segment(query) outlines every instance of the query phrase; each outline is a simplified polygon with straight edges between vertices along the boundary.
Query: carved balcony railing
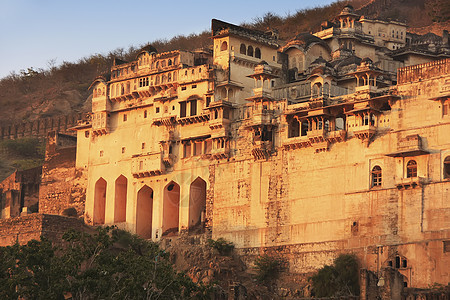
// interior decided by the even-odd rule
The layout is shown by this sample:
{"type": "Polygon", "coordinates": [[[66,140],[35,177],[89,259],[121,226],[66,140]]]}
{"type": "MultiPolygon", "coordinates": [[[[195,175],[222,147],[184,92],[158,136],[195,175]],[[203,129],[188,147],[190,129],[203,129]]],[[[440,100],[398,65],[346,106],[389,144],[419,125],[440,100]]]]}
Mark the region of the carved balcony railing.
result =
{"type": "Polygon", "coordinates": [[[415,134],[416,135],[410,135],[400,139],[397,144],[397,151],[387,154],[387,156],[396,157],[402,157],[415,156],[427,154],[430,152],[423,148],[422,141],[421,137],[419,135],[415,134]]]}
{"type": "Polygon", "coordinates": [[[136,155],[132,157],[132,173],[133,177],[138,178],[159,175],[163,174],[165,171],[165,165],[163,159],[163,152],[157,152],[155,153],[151,153],[136,155]]]}
{"type": "Polygon", "coordinates": [[[426,184],[427,184],[428,181],[427,178],[423,177],[410,177],[408,178],[397,178],[395,182],[396,187],[399,189],[407,189],[412,188],[421,187],[426,184]]]}

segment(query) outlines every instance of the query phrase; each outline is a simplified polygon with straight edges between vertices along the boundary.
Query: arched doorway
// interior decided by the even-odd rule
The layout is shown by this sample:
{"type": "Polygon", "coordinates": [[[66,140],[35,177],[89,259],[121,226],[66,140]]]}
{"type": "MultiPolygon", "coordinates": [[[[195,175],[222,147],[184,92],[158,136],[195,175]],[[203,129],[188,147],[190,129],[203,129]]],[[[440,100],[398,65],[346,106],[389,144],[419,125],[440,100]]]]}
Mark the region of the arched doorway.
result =
{"type": "Polygon", "coordinates": [[[201,225],[202,218],[202,214],[204,214],[206,209],[206,182],[202,178],[198,177],[195,181],[192,182],[190,187],[189,202],[189,227],[190,229],[201,225]]]}
{"type": "Polygon", "coordinates": [[[141,237],[147,239],[151,239],[152,227],[153,200],[153,191],[149,186],[144,185],[137,193],[137,200],[136,223],[136,233],[141,237]]]}
{"type": "Polygon", "coordinates": [[[116,223],[125,222],[126,220],[126,213],[127,191],[127,179],[125,176],[121,175],[116,179],[115,184],[115,201],[114,218],[114,222],[116,223]]]}
{"type": "Polygon", "coordinates": [[[93,221],[93,225],[100,225],[105,223],[105,214],[106,196],[106,192],[107,182],[102,178],[101,178],[95,183],[94,204],[93,221]]]}
{"type": "Polygon", "coordinates": [[[180,187],[176,182],[171,181],[164,189],[163,204],[163,224],[162,229],[163,235],[177,234],[179,229],[179,213],[180,191],[180,187]]]}

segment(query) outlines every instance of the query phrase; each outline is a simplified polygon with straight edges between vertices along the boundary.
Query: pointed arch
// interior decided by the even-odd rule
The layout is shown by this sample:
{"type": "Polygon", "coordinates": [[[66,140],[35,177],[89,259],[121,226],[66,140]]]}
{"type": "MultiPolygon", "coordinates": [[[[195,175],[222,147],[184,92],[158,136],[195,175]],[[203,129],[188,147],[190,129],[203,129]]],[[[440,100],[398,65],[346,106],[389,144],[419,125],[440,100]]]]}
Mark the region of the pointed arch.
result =
{"type": "Polygon", "coordinates": [[[179,230],[179,217],[180,195],[180,186],[176,182],[172,181],[166,185],[164,189],[163,196],[163,220],[162,229],[163,235],[177,234],[179,230]]]}
{"type": "Polygon", "coordinates": [[[114,221],[115,223],[124,222],[126,221],[126,215],[127,193],[127,179],[125,176],[121,175],[116,179],[115,184],[115,190],[114,221]]]}
{"type": "Polygon", "coordinates": [[[205,213],[206,209],[206,189],[207,185],[205,181],[201,177],[197,177],[190,185],[189,201],[189,225],[188,225],[190,229],[197,226],[201,225],[204,220],[205,213]]]}
{"type": "Polygon", "coordinates": [[[145,184],[137,193],[136,218],[136,234],[146,239],[151,239],[152,229],[153,204],[153,190],[145,184]]]}
{"type": "Polygon", "coordinates": [[[107,182],[103,178],[99,178],[95,184],[94,201],[93,223],[95,225],[100,225],[105,223],[105,216],[106,198],[106,194],[107,182]]]}

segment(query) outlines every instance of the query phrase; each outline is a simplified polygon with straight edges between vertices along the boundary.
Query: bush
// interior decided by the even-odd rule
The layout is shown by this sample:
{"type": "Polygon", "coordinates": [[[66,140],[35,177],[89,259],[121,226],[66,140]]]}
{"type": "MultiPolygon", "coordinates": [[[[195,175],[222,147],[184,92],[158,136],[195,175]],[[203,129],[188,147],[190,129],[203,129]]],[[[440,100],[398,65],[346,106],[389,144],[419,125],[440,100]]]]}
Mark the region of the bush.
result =
{"type": "Polygon", "coordinates": [[[318,271],[316,275],[309,278],[312,282],[313,292],[316,297],[326,297],[355,296],[359,295],[359,268],[356,256],[352,254],[343,254],[336,258],[332,266],[325,266],[318,271]]]}
{"type": "Polygon", "coordinates": [[[254,263],[257,274],[256,275],[256,279],[260,282],[267,282],[272,280],[276,278],[281,270],[282,264],[282,260],[267,254],[265,254],[257,257],[254,263]]]}
{"type": "Polygon", "coordinates": [[[208,239],[207,243],[211,248],[215,249],[220,253],[218,254],[223,255],[225,256],[230,254],[234,248],[234,246],[232,242],[229,242],[222,238],[220,238],[216,240],[210,239],[208,239]]]}
{"type": "Polygon", "coordinates": [[[24,139],[10,140],[6,140],[1,143],[1,146],[5,148],[9,153],[19,155],[23,157],[43,157],[44,153],[44,148],[43,143],[40,143],[38,139],[34,138],[22,138],[24,139]]]}

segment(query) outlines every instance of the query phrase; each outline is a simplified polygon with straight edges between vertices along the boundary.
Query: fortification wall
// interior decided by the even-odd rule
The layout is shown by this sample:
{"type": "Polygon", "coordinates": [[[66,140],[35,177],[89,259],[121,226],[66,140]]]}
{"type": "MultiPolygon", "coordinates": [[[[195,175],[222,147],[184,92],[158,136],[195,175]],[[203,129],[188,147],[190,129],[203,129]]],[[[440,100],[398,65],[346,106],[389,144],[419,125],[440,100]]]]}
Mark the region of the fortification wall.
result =
{"type": "Polygon", "coordinates": [[[66,231],[70,229],[81,230],[84,226],[82,221],[78,219],[54,215],[38,214],[34,214],[25,216],[3,220],[0,220],[0,246],[6,246],[11,245],[17,242],[20,244],[24,244],[34,239],[39,240],[41,236],[42,236],[54,241],[59,240],[66,231]]]}
{"type": "Polygon", "coordinates": [[[75,166],[76,152],[76,138],[51,131],[48,135],[46,150],[46,158],[42,170],[42,175],[39,196],[39,212],[47,214],[64,214],[72,216],[82,216],[84,212],[86,185],[86,177],[81,170],[77,170],[75,166]]]}
{"type": "Polygon", "coordinates": [[[26,137],[46,137],[49,132],[54,131],[63,133],[74,134],[67,129],[77,125],[77,121],[82,119],[82,114],[78,113],[74,113],[68,115],[58,116],[40,119],[35,121],[25,122],[7,125],[5,124],[0,124],[0,140],[10,139],[14,139],[26,137]]]}

